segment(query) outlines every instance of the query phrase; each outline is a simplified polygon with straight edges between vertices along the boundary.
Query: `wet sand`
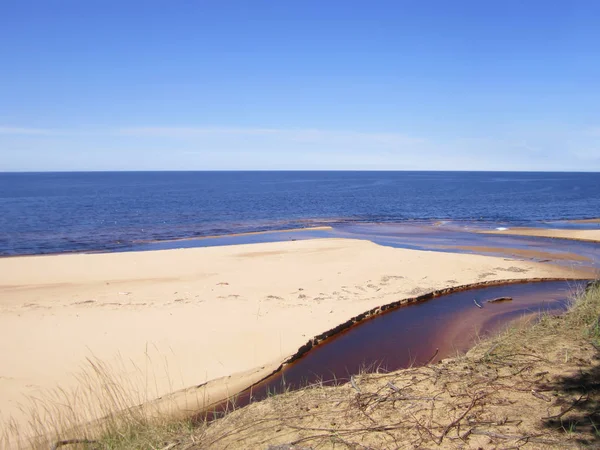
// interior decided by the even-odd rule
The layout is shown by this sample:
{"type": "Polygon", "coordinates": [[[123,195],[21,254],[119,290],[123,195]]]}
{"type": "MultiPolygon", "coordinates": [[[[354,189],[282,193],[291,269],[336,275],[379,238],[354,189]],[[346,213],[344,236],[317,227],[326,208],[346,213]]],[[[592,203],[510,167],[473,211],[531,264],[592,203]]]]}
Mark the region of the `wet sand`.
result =
{"type": "Polygon", "coordinates": [[[573,223],[586,224],[588,223],[593,224],[600,224],[600,218],[592,218],[588,219],[584,219],[570,220],[569,222],[573,223]]]}
{"type": "Polygon", "coordinates": [[[532,236],[553,238],[568,239],[592,242],[600,242],[600,230],[563,229],[554,229],[532,228],[523,227],[521,228],[513,228],[505,230],[498,230],[480,231],[480,233],[487,234],[515,235],[526,236],[532,236]]]}
{"type": "Polygon", "coordinates": [[[489,253],[510,255],[514,257],[522,257],[539,260],[583,261],[590,262],[591,258],[573,253],[563,253],[524,249],[512,248],[489,247],[483,246],[447,246],[447,248],[452,248],[480,253],[489,253]]]}
{"type": "Polygon", "coordinates": [[[243,372],[253,374],[226,378],[218,383],[222,392],[237,392],[244,384],[248,385],[295,352],[311,338],[375,307],[442,288],[482,281],[544,277],[578,278],[580,274],[574,270],[545,264],[474,255],[420,251],[383,247],[367,241],[344,239],[311,240],[175,250],[104,254],[74,254],[0,259],[0,352],[3,356],[0,374],[0,410],[3,418],[10,416],[25,420],[18,408],[25,395],[38,396],[59,385],[67,389],[77,384],[72,375],[85,364],[86,357],[93,356],[117,368],[139,391],[137,396],[145,401],[174,391],[243,372]]]}

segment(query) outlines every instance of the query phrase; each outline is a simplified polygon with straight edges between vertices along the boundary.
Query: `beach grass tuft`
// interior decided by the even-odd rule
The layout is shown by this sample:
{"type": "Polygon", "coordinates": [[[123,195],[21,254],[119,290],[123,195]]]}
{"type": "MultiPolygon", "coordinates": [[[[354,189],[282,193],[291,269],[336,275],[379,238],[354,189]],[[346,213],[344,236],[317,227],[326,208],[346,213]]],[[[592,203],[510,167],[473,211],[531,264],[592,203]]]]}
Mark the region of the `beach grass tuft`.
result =
{"type": "Polygon", "coordinates": [[[28,398],[20,407],[22,415],[27,418],[26,425],[11,418],[3,423],[0,432],[0,448],[14,449],[93,448],[111,449],[130,448],[156,448],[165,436],[191,429],[191,420],[173,420],[153,407],[150,401],[158,396],[155,380],[157,376],[169,376],[166,368],[166,375],[156,374],[152,368],[156,367],[147,351],[147,364],[142,368],[120,361],[111,365],[95,357],[89,357],[81,371],[75,375],[76,383],[73,389],[56,388],[28,398]]]}

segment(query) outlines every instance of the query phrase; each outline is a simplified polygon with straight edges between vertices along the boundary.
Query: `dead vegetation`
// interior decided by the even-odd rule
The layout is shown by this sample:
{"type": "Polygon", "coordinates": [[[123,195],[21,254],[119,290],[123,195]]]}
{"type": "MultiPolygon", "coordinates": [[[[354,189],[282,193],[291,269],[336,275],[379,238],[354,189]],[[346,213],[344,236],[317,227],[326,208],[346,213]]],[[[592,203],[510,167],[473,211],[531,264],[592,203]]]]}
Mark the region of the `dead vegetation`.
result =
{"type": "Polygon", "coordinates": [[[600,447],[600,285],[595,285],[579,295],[568,313],[562,316],[548,316],[519,323],[494,339],[481,342],[467,354],[438,363],[389,373],[368,373],[353,377],[351,383],[332,387],[319,384],[272,397],[231,412],[224,417],[209,423],[174,422],[138,417],[130,421],[113,421],[98,437],[82,436],[87,442],[55,442],[56,448],[189,450],[194,449],[386,449],[445,448],[456,449],[503,448],[558,449],[600,447]]]}

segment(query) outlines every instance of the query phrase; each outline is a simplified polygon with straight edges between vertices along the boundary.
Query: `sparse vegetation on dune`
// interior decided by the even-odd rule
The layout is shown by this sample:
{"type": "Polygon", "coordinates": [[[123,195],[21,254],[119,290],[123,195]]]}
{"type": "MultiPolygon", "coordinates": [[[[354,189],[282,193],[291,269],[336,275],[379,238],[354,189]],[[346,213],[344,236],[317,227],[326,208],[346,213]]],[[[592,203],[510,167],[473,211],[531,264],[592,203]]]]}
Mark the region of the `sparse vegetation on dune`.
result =
{"type": "MultiPolygon", "coordinates": [[[[115,415],[106,415],[100,426],[77,428],[73,425],[78,418],[62,415],[48,428],[39,414],[33,416],[39,432],[52,432],[52,440],[27,442],[39,448],[48,448],[62,439],[82,438],[90,441],[77,444],[65,444],[63,448],[110,449],[261,449],[287,444],[302,448],[378,449],[395,448],[506,448],[564,449],[600,445],[600,283],[577,295],[569,312],[562,316],[544,316],[537,320],[521,321],[494,338],[482,341],[467,354],[435,364],[387,373],[366,373],[355,376],[352,383],[330,387],[319,384],[272,397],[237,410],[233,401],[228,415],[209,424],[158,417],[140,407],[115,415]]],[[[120,404],[120,390],[98,365],[94,375],[103,387],[87,392],[105,398],[113,406],[120,404]]],[[[39,408],[49,414],[61,414],[40,403],[39,408]]],[[[9,429],[5,434],[5,447],[12,436],[9,429]]]]}
{"type": "Polygon", "coordinates": [[[191,448],[266,448],[270,445],[289,443],[310,448],[501,448],[576,448],[600,443],[600,285],[578,295],[570,311],[563,316],[544,316],[540,320],[515,325],[500,336],[480,343],[466,355],[444,361],[438,364],[383,374],[368,374],[357,377],[353,384],[330,388],[317,386],[273,398],[235,412],[203,430],[202,445],[191,448]]]}

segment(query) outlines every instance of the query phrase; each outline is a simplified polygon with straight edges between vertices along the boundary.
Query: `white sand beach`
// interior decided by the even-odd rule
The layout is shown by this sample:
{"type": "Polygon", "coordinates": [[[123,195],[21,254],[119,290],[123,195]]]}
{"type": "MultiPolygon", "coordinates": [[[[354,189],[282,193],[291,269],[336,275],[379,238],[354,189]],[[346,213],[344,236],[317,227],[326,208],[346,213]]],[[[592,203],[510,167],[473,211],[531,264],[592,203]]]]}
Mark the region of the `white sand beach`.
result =
{"type": "Polygon", "coordinates": [[[30,396],[43,396],[45,392],[58,386],[69,389],[78,383],[72,375],[86,366],[86,358],[96,358],[116,368],[121,376],[139,389],[143,400],[238,373],[246,373],[221,384],[223,392],[237,391],[261,377],[313,337],[371,308],[442,288],[484,281],[544,277],[577,278],[577,272],[553,265],[475,255],[407,250],[380,246],[368,241],[344,239],[321,239],[177,250],[100,254],[79,254],[0,258],[0,410],[5,421],[11,415],[18,422],[28,419],[19,406],[30,396]]]}

